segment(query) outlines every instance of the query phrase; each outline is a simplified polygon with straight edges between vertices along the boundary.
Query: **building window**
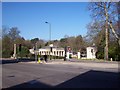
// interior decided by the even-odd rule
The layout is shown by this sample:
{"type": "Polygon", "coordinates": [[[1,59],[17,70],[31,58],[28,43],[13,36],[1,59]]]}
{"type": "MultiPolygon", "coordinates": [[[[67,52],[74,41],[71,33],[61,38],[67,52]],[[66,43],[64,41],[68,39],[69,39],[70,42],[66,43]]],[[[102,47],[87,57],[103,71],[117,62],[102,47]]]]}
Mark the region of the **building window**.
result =
{"type": "Polygon", "coordinates": [[[93,49],[91,49],[91,53],[93,53],[93,49]]]}

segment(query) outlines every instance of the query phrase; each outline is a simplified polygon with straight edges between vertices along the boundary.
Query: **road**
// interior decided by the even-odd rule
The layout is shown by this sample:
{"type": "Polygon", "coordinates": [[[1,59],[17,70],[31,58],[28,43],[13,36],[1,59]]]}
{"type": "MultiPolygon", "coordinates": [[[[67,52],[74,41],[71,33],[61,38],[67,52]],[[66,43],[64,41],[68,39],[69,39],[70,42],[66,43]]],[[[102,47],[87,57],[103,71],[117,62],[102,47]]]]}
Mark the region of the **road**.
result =
{"type": "Polygon", "coordinates": [[[111,88],[118,87],[119,82],[118,71],[118,64],[116,63],[97,63],[91,62],[93,63],[81,62],[50,62],[46,64],[39,64],[34,62],[32,63],[24,62],[21,62],[17,63],[10,63],[2,64],[2,88],[111,88]]]}

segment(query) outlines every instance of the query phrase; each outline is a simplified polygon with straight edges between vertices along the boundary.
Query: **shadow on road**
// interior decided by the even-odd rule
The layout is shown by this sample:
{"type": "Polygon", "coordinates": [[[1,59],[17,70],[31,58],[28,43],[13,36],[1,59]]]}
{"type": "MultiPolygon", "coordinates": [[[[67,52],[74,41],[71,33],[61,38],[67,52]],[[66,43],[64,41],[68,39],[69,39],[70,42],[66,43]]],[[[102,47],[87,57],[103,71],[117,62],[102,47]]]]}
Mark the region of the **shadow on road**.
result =
{"type": "Polygon", "coordinates": [[[109,72],[97,71],[91,70],[87,72],[73,78],[67,81],[56,86],[57,87],[61,88],[62,87],[67,88],[65,87],[74,88],[116,88],[120,85],[117,84],[119,84],[118,81],[119,83],[119,78],[118,73],[109,72]]]}
{"type": "MultiPolygon", "coordinates": [[[[87,72],[82,74],[70,79],[69,80],[59,84],[55,86],[49,85],[45,83],[40,82],[40,79],[37,79],[29,81],[25,83],[20,84],[15,86],[9,87],[12,88],[119,88],[119,83],[120,83],[119,81],[120,79],[118,75],[120,74],[111,72],[107,72],[99,71],[91,70],[87,72]]],[[[54,81],[54,78],[53,79],[54,81]]]]}
{"type": "Polygon", "coordinates": [[[5,59],[7,60],[2,60],[2,64],[9,64],[21,62],[27,62],[36,61],[33,59],[27,59],[23,58],[21,59],[13,59],[9,60],[5,59]]]}

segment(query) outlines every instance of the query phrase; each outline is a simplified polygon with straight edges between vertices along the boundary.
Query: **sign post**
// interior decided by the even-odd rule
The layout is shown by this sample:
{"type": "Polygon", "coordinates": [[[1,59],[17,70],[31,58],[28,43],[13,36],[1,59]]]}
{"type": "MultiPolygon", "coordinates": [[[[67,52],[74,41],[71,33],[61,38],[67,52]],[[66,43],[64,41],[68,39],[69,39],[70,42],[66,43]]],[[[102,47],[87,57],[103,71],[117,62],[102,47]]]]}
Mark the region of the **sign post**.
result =
{"type": "Polygon", "coordinates": [[[78,59],[82,58],[80,56],[80,52],[78,52],[77,56],[78,54],[78,59]]]}
{"type": "Polygon", "coordinates": [[[14,44],[14,53],[13,56],[15,60],[16,58],[16,44],[14,44]]]}
{"type": "Polygon", "coordinates": [[[52,51],[53,47],[53,44],[48,45],[50,46],[50,61],[51,59],[52,51]]]}

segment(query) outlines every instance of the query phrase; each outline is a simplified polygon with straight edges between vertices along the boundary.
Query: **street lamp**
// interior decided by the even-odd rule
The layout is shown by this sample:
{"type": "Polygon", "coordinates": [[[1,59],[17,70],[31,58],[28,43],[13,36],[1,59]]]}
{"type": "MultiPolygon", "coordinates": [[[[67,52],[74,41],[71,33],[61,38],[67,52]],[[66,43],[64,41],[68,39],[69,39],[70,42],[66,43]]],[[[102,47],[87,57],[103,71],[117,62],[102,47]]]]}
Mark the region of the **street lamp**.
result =
{"type": "MultiPolygon", "coordinates": [[[[44,23],[49,24],[49,46],[51,43],[51,23],[47,22],[44,23]]],[[[50,45],[50,52],[52,52],[52,47],[50,45]]],[[[49,53],[49,55],[51,61],[51,57],[49,53]]]]}

